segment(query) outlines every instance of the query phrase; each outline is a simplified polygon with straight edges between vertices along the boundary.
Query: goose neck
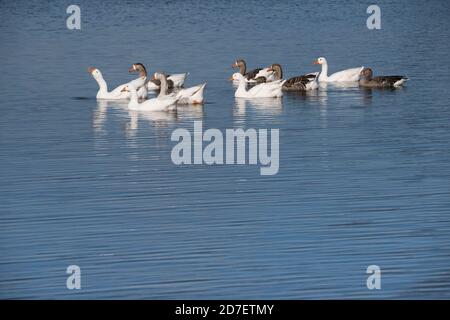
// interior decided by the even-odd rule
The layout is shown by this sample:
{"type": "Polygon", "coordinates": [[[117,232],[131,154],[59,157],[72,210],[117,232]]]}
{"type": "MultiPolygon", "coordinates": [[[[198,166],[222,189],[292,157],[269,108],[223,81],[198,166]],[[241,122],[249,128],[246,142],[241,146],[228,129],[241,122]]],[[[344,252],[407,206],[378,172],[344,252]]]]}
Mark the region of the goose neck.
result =
{"type": "Polygon", "coordinates": [[[160,92],[158,96],[159,97],[161,97],[167,95],[168,91],[168,88],[167,79],[165,75],[164,75],[159,79],[160,81],[160,92]]]}
{"type": "Polygon", "coordinates": [[[145,69],[141,68],[139,70],[139,76],[142,77],[147,77],[147,73],[145,69]]]}
{"type": "Polygon", "coordinates": [[[241,75],[245,75],[246,71],[246,65],[245,61],[241,61],[239,64],[240,73],[241,75]]]}
{"type": "Polygon", "coordinates": [[[130,92],[130,100],[129,105],[137,105],[138,103],[138,101],[137,92],[135,88],[130,86],[129,88],[130,92]]]}
{"type": "Polygon", "coordinates": [[[283,77],[283,73],[281,65],[277,64],[276,64],[272,66],[273,71],[274,69],[275,79],[277,80],[281,80],[283,77]]]}
{"type": "Polygon", "coordinates": [[[96,77],[95,79],[99,86],[99,92],[105,93],[108,92],[108,87],[106,82],[102,76],[98,76],[100,77],[96,77]]]}
{"type": "Polygon", "coordinates": [[[246,92],[246,84],[244,76],[243,78],[242,76],[239,80],[238,89],[237,87],[237,92],[246,92]]]}
{"type": "Polygon", "coordinates": [[[320,77],[319,75],[319,80],[323,79],[327,79],[328,77],[328,64],[325,62],[320,65],[322,66],[321,68],[320,77]]]}

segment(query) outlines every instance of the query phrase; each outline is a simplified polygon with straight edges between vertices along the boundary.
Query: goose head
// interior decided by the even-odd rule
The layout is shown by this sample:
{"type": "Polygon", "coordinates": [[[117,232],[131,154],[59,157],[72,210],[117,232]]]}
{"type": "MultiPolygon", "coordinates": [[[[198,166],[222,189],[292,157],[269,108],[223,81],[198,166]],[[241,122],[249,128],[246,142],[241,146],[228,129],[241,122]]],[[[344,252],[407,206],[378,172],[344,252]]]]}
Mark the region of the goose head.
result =
{"type": "Polygon", "coordinates": [[[316,58],[318,59],[312,63],[317,64],[321,64],[319,65],[327,64],[327,62],[326,58],[322,57],[318,57],[320,58],[316,58]]]}
{"type": "Polygon", "coordinates": [[[146,69],[142,63],[135,63],[128,69],[129,73],[139,72],[141,76],[147,76],[147,72],[146,69]]]}
{"type": "Polygon", "coordinates": [[[361,72],[361,74],[360,72],[361,79],[370,80],[372,79],[373,73],[372,69],[370,68],[364,68],[361,72]]]}
{"type": "Polygon", "coordinates": [[[246,62],[242,59],[238,59],[232,64],[232,68],[239,68],[242,75],[244,75],[246,71],[246,62]]]}
{"type": "Polygon", "coordinates": [[[101,74],[100,70],[99,70],[96,68],[92,67],[88,67],[88,72],[96,79],[98,79],[102,78],[102,74],[101,74]]]}
{"type": "Polygon", "coordinates": [[[153,75],[152,80],[161,80],[159,81],[167,79],[166,73],[165,75],[163,72],[155,72],[153,75]]]}
{"type": "Polygon", "coordinates": [[[272,64],[268,69],[269,72],[275,73],[276,76],[278,80],[283,78],[283,74],[281,65],[277,63],[276,64],[272,64]]]}
{"type": "Polygon", "coordinates": [[[238,81],[245,80],[245,77],[240,73],[233,73],[231,77],[230,76],[229,80],[234,81],[238,81]]]}
{"type": "Polygon", "coordinates": [[[232,64],[232,68],[240,68],[242,66],[246,66],[246,64],[244,60],[242,59],[238,59],[232,64]]]}

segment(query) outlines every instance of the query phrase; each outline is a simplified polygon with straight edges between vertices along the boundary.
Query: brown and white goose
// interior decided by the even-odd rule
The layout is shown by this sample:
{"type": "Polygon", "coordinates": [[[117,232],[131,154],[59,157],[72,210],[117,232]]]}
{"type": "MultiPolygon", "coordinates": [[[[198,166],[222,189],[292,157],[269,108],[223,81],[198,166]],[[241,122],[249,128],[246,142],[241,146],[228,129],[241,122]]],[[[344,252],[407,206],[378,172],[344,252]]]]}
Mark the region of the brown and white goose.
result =
{"type": "MultiPolygon", "coordinates": [[[[179,91],[170,93],[177,98],[177,104],[203,104],[204,99],[203,97],[203,93],[207,83],[203,83],[186,89],[180,89],[179,91]]],[[[167,76],[162,72],[156,72],[152,79],[160,79],[161,83],[160,93],[159,93],[158,97],[162,97],[168,95],[167,76]]]]}
{"type": "MultiPolygon", "coordinates": [[[[317,71],[316,73],[311,73],[303,75],[293,77],[287,80],[283,85],[282,90],[285,91],[306,91],[318,89],[317,78],[319,74],[317,71]]],[[[278,80],[283,78],[283,73],[282,68],[280,64],[273,64],[269,67],[268,71],[274,73],[274,79],[278,80]]]]}
{"type": "MultiPolygon", "coordinates": [[[[182,87],[186,78],[189,74],[190,73],[183,73],[179,74],[175,74],[169,75],[167,77],[167,83],[169,88],[171,89],[177,87],[182,87]]],[[[132,72],[140,72],[138,73],[143,74],[147,75],[147,73],[146,69],[142,63],[134,63],[129,70],[130,74],[132,72]]],[[[150,90],[156,90],[160,88],[160,81],[157,79],[152,79],[147,82],[147,88],[150,90]]]]}
{"type": "Polygon", "coordinates": [[[395,88],[403,85],[403,84],[408,78],[404,76],[399,75],[389,76],[381,76],[373,77],[373,72],[371,68],[364,68],[361,72],[361,77],[359,82],[360,86],[364,87],[375,88],[391,87],[395,88]]]}
{"type": "MultiPolygon", "coordinates": [[[[232,68],[239,68],[239,73],[244,76],[244,78],[248,81],[246,82],[250,82],[253,80],[260,70],[262,70],[261,68],[257,68],[253,70],[247,72],[246,62],[242,59],[239,59],[235,61],[235,62],[232,66],[232,68]]],[[[236,80],[235,77],[231,77],[230,80],[236,80]]]]}

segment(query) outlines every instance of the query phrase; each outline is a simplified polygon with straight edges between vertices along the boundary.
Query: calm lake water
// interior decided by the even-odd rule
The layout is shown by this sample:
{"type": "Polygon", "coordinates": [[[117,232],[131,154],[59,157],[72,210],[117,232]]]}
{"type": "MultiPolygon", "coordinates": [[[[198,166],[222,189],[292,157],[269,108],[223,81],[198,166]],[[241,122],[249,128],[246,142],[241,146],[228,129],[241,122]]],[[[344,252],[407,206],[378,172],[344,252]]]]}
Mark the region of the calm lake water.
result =
{"type": "Polygon", "coordinates": [[[51,298],[76,299],[107,298],[183,299],[440,298],[450,298],[450,114],[449,97],[450,1],[377,1],[382,13],[382,30],[368,30],[366,25],[368,1],[338,1],[118,1],[98,2],[79,0],[48,3],[41,1],[0,1],[1,116],[0,128],[0,298],[51,298]],[[281,100],[243,101],[234,99],[234,87],[227,81],[235,58],[244,57],[250,68],[282,63],[286,77],[320,70],[311,62],[320,55],[328,58],[331,72],[361,65],[372,67],[377,74],[406,74],[410,79],[406,87],[396,90],[365,90],[331,86],[309,95],[285,95],[281,100]],[[202,120],[204,128],[280,128],[280,171],[275,176],[260,176],[258,166],[175,166],[171,160],[171,134],[177,127],[192,130],[194,120],[202,120]],[[186,86],[208,81],[204,107],[184,107],[174,113],[156,115],[131,113],[122,103],[95,101],[97,85],[85,69],[91,65],[99,68],[112,87],[134,78],[126,72],[133,62],[143,62],[150,71],[190,72],[186,86]],[[73,3],[81,7],[81,31],[66,29],[66,7],[73,3]],[[75,264],[81,267],[81,291],[66,289],[66,267],[75,264]],[[366,268],[374,264],[382,269],[382,290],[368,290],[366,268]]]}

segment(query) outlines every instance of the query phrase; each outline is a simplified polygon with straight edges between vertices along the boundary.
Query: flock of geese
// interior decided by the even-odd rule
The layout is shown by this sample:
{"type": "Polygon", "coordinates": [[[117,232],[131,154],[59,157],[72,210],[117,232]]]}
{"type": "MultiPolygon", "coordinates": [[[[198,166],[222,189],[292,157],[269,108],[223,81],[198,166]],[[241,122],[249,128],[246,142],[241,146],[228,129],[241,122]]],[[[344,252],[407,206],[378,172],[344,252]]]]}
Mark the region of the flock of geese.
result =
{"type": "Polygon", "coordinates": [[[130,110],[155,111],[167,111],[176,109],[177,104],[203,104],[203,94],[206,83],[198,85],[185,89],[179,89],[183,86],[188,73],[174,74],[169,76],[161,72],[155,72],[151,78],[148,78],[147,71],[143,64],[139,63],[134,63],[129,70],[130,73],[139,73],[138,78],[121,85],[110,91],[108,90],[108,86],[99,69],[89,66],[88,71],[98,83],[99,87],[96,98],[103,100],[120,100],[129,99],[128,107],[130,110]],[[149,90],[159,90],[158,96],[147,100],[149,90]],[[169,93],[169,88],[174,91],[169,93]]]}
{"type": "MultiPolygon", "coordinates": [[[[230,78],[237,86],[234,97],[243,98],[272,98],[281,97],[284,92],[300,92],[316,90],[319,88],[319,83],[359,83],[360,87],[373,88],[395,88],[403,85],[408,78],[404,76],[381,76],[373,77],[373,71],[369,68],[359,67],[347,69],[328,75],[328,62],[323,56],[313,62],[321,66],[321,71],[297,76],[284,80],[281,64],[273,64],[268,67],[247,71],[246,63],[242,58],[233,63],[232,68],[238,68],[239,72],[234,73],[230,78]]],[[[148,111],[165,111],[176,110],[177,105],[188,105],[203,104],[204,100],[203,96],[206,83],[187,88],[183,88],[185,80],[189,73],[184,73],[168,75],[162,72],[155,72],[150,79],[146,69],[142,63],[135,63],[129,68],[129,73],[139,73],[139,77],[108,92],[108,86],[99,69],[89,66],[88,71],[98,83],[99,87],[96,98],[108,100],[129,100],[128,106],[129,110],[148,111]],[[147,99],[149,90],[159,90],[159,94],[155,98],[147,99]]]]}

